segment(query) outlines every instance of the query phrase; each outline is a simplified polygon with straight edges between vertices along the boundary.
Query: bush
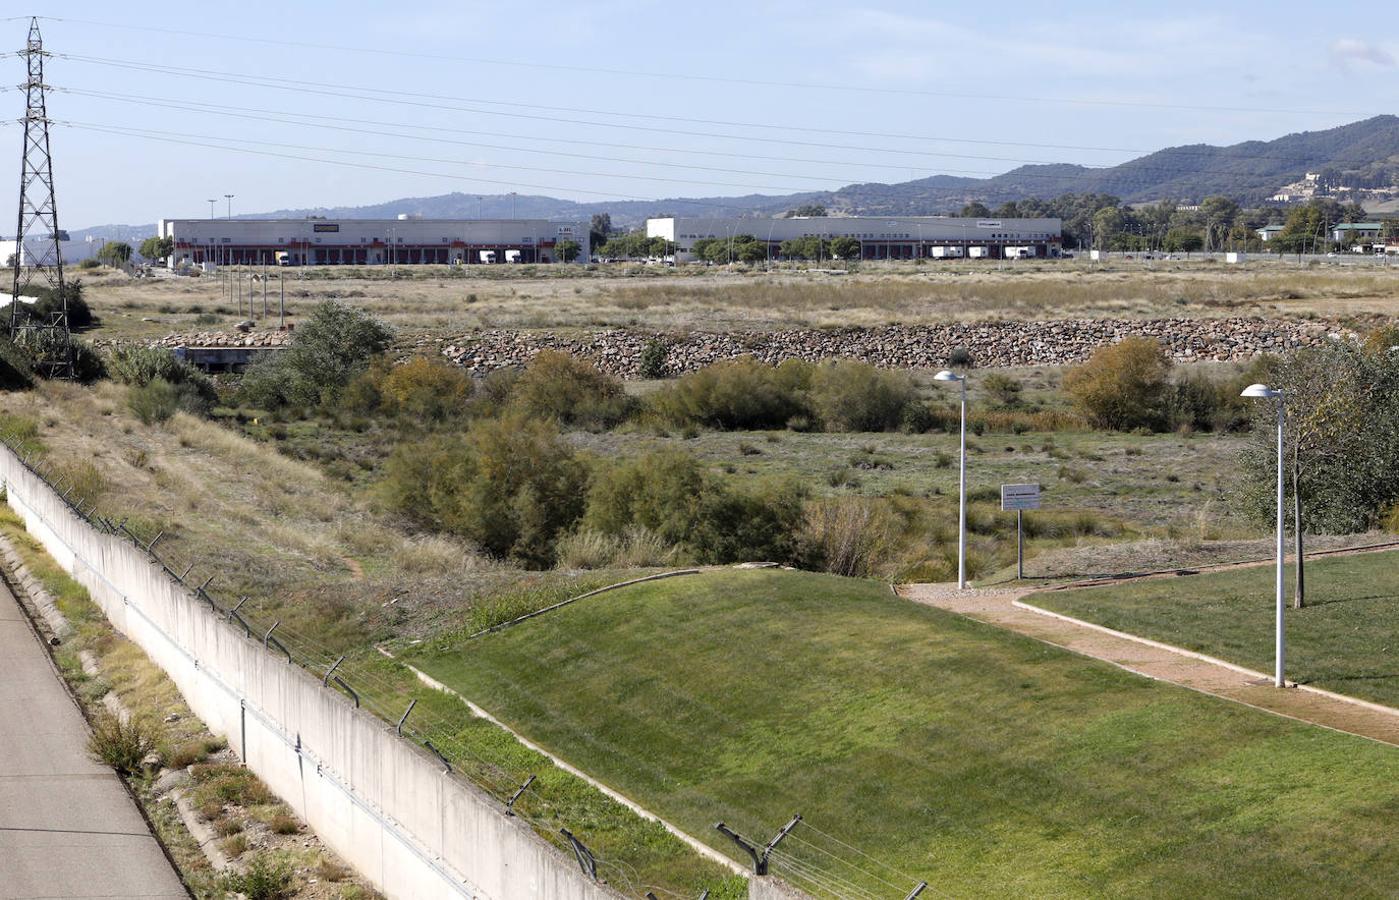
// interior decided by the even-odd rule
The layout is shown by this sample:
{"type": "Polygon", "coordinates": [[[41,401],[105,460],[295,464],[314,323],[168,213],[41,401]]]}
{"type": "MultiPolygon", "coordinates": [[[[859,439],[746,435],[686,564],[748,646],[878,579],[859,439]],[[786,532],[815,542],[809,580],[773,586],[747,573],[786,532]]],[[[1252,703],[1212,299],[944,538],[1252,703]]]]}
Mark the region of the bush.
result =
{"type": "Polygon", "coordinates": [[[974,366],[975,361],[972,352],[966,347],[959,346],[952,349],[948,354],[947,364],[952,367],[967,368],[974,366]]]}
{"type": "Polygon", "coordinates": [[[239,389],[244,401],[269,410],[288,405],[311,407],[334,404],[348,385],[367,368],[369,361],[388,347],[392,334],[389,327],[367,312],[332,301],[326,301],[316,306],[287,349],[267,356],[249,368],[239,389]]]}
{"type": "Polygon", "coordinates": [[[869,498],[848,496],[817,501],[807,506],[801,537],[806,553],[805,565],[809,567],[848,577],[870,577],[885,563],[896,541],[897,533],[892,519],[876,500],[869,498]]]}
{"type": "Polygon", "coordinates": [[[905,373],[879,369],[867,363],[850,360],[838,360],[818,365],[811,374],[809,392],[810,406],[828,431],[853,432],[886,431],[898,428],[903,420],[904,410],[916,401],[916,392],[911,378],[905,373]]]}
{"type": "Polygon", "coordinates": [[[41,324],[50,324],[63,307],[59,296],[67,297],[68,328],[77,330],[89,327],[95,322],[90,309],[84,298],[84,289],[80,279],[65,282],[62,295],[53,287],[30,288],[21,292],[37,298],[34,304],[24,307],[31,321],[41,324]]]}
{"type": "MultiPolygon", "coordinates": [[[[437,424],[461,417],[466,411],[473,389],[473,384],[470,378],[462,369],[443,360],[419,356],[390,369],[378,384],[378,396],[384,410],[392,414],[406,417],[421,423],[437,424]]],[[[370,374],[376,370],[371,366],[370,374]]],[[[368,374],[360,380],[369,378],[368,374]]]]}
{"type": "Polygon", "coordinates": [[[207,415],[210,406],[191,384],[171,384],[160,377],[144,385],[130,389],[127,395],[127,405],[142,423],[149,426],[167,421],[177,412],[184,411],[196,415],[207,415]]]}
{"type": "Polygon", "coordinates": [[[104,710],[97,715],[92,722],[92,732],[88,741],[88,751],[94,759],[111,767],[124,776],[133,776],[142,772],[142,761],[157,750],[159,739],[156,726],[141,719],[133,718],[126,721],[104,710]]]}
{"type": "Polygon", "coordinates": [[[35,328],[20,331],[14,344],[30,361],[33,374],[45,377],[65,359],[71,362],[73,377],[81,383],[91,383],[105,376],[105,367],[102,357],[85,342],[56,330],[35,328]]]}
{"type": "Polygon", "coordinates": [[[388,460],[381,489],[389,506],[424,524],[467,537],[488,552],[538,569],[553,565],[556,536],[571,527],[582,514],[588,474],[553,424],[516,415],[476,422],[464,435],[439,436],[399,446],[388,460]]]}
{"type": "Polygon", "coordinates": [[[1160,344],[1154,339],[1130,336],[1117,344],[1103,347],[1095,351],[1087,362],[1068,371],[1063,382],[1064,389],[1087,418],[1096,426],[1120,430],[1130,430],[1138,427],[1159,430],[1167,424],[1171,361],[1160,344]]]}
{"type": "Polygon", "coordinates": [[[250,900],[285,900],[293,895],[293,871],[290,863],[284,860],[274,860],[268,853],[260,853],[250,861],[243,872],[229,872],[223,876],[223,890],[232,893],[240,893],[250,900]]]}
{"type": "Polygon", "coordinates": [[[658,339],[652,339],[644,347],[639,359],[639,376],[644,379],[660,379],[666,377],[666,367],[668,352],[666,345],[658,339]]]}
{"type": "Polygon", "coordinates": [[[1020,381],[1006,374],[997,372],[985,376],[981,382],[981,386],[986,392],[992,404],[997,407],[1010,409],[1018,407],[1022,402],[1021,394],[1024,387],[1020,381]]]}
{"type": "Polygon", "coordinates": [[[558,567],[568,569],[634,568],[655,567],[675,564],[679,554],[678,548],[668,544],[657,534],[641,526],[630,526],[618,534],[609,534],[583,527],[566,535],[557,543],[558,567]]]}
{"type": "Polygon", "coordinates": [[[584,526],[602,534],[620,536],[638,527],[657,536],[663,545],[681,547],[701,562],[718,563],[764,559],[788,562],[796,557],[796,532],[800,522],[803,493],[789,484],[768,484],[745,490],[732,489],[707,472],[691,454],[676,450],[662,450],[605,468],[595,476],[588,500],[584,526]]]}
{"type": "Polygon", "coordinates": [[[603,374],[593,364],[566,353],[546,350],[537,354],[514,383],[509,393],[511,405],[528,415],[552,420],[566,426],[574,425],[595,428],[607,428],[625,419],[632,406],[619,379],[603,374]]]}
{"type": "Polygon", "coordinates": [[[33,386],[34,361],[26,351],[7,338],[0,338],[0,390],[22,390],[33,386]]]}
{"type": "Polygon", "coordinates": [[[158,380],[166,386],[155,389],[152,396],[137,399],[138,390],[128,394],[128,404],[145,424],[168,419],[177,409],[201,416],[207,415],[217,401],[217,391],[211,379],[192,365],[180,359],[169,349],[144,347],[118,347],[108,355],[106,363],[109,373],[114,380],[141,389],[147,389],[158,380]],[[155,417],[143,415],[140,406],[151,412],[160,412],[157,401],[173,404],[168,411],[155,417]],[[168,387],[173,387],[175,396],[167,401],[164,396],[168,387]]]}
{"type": "Polygon", "coordinates": [[[746,356],[738,359],[716,363],[696,372],[690,373],[650,397],[650,408],[661,418],[677,425],[700,424],[716,428],[753,430],[783,428],[790,420],[808,413],[805,396],[814,368],[811,364],[791,359],[775,368],[746,356]]]}

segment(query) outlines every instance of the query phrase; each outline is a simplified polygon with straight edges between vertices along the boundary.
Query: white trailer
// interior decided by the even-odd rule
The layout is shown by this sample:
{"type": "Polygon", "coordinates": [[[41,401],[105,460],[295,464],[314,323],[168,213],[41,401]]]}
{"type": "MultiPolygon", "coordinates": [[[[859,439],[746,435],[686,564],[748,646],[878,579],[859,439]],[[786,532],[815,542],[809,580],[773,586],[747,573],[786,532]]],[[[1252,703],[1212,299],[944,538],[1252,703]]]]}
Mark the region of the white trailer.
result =
{"type": "Polygon", "coordinates": [[[481,263],[488,264],[492,264],[496,262],[496,252],[493,250],[481,250],[479,253],[479,259],[481,263]]]}
{"type": "Polygon", "coordinates": [[[1004,258],[1011,259],[1027,259],[1036,257],[1035,248],[1030,246],[1009,246],[1004,249],[1004,258]]]}
{"type": "Polygon", "coordinates": [[[938,259],[948,259],[961,258],[965,255],[962,246],[934,246],[930,248],[931,257],[938,259]]]}
{"type": "Polygon", "coordinates": [[[966,249],[968,257],[974,259],[985,258],[989,258],[989,251],[987,247],[983,246],[972,246],[966,249]]]}

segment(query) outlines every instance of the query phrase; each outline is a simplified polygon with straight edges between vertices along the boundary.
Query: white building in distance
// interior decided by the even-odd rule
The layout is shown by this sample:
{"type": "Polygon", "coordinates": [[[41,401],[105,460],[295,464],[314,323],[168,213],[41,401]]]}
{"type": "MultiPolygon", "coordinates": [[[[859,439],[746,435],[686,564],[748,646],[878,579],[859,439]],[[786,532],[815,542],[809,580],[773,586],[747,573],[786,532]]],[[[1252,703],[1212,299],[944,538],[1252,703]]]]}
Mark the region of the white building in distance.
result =
{"type": "MultiPolygon", "coordinates": [[[[63,238],[59,243],[63,265],[72,265],[94,256],[103,244],[100,240],[68,240],[66,232],[61,232],[63,238]]],[[[24,241],[23,252],[20,262],[22,266],[34,266],[45,262],[52,264],[57,261],[50,258],[52,242],[31,237],[24,241]]],[[[12,239],[0,240],[0,263],[10,266],[19,246],[19,242],[12,239]]]]}
{"type": "Polygon", "coordinates": [[[516,262],[559,262],[559,246],[569,240],[581,247],[576,261],[586,261],[590,252],[588,223],[551,221],[540,219],[489,219],[453,220],[401,216],[395,219],[340,219],[318,218],[288,219],[162,219],[158,235],[174,240],[174,251],[169,260],[170,268],[208,263],[254,265],[468,265],[516,262]]]}
{"type": "Polygon", "coordinates": [[[809,236],[831,240],[845,236],[859,241],[861,259],[1047,258],[1060,256],[1062,245],[1062,220],[1055,218],[1017,219],[941,217],[822,217],[760,218],[684,217],[648,219],[647,237],[661,237],[676,244],[677,260],[692,260],[694,243],[704,239],[730,239],[745,234],[767,243],[773,259],[779,258],[781,242],[809,236]]]}

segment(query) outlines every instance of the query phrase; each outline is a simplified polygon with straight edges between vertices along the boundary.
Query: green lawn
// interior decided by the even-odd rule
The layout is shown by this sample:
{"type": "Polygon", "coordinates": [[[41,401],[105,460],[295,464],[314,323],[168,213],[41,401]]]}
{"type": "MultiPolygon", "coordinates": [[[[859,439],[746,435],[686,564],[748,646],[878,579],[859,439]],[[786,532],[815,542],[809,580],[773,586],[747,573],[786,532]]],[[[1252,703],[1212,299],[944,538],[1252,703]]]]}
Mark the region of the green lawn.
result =
{"type": "MultiPolygon", "coordinates": [[[[817,828],[955,896],[1382,896],[1399,884],[1399,754],[1390,747],[1294,722],[1138,677],[961,617],[897,600],[881,585],[818,575],[767,570],[724,572],[657,582],[599,596],[497,634],[453,646],[423,645],[410,660],[541,743],[715,846],[737,852],[712,827],[719,820],[763,841],[798,811],[817,828]]],[[[913,883],[800,825],[785,851],[882,897],[901,897],[913,883]],[[834,861],[815,847],[875,871],[888,885],[834,861]]],[[[804,883],[785,859],[774,869],[804,883]]]]}
{"type": "MultiPolygon", "coordinates": [[[[1297,681],[1399,707],[1399,553],[1387,552],[1318,559],[1307,565],[1307,608],[1291,609],[1293,568],[1288,565],[1288,609],[1285,617],[1288,646],[1287,675],[1297,681]]],[[[1267,565],[1188,577],[1146,580],[1134,583],[1035,595],[1031,602],[1048,609],[1083,618],[1108,627],[1182,646],[1270,673],[1273,667],[1275,569],[1267,565]]]]}

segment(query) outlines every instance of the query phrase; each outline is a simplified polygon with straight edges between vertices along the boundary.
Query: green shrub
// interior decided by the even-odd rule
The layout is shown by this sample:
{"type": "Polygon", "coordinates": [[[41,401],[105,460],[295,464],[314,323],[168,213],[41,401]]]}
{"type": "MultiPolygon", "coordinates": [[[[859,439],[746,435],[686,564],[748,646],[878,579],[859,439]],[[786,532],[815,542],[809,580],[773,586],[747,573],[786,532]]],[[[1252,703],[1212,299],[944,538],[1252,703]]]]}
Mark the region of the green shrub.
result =
{"type": "Polygon", "coordinates": [[[67,297],[67,308],[68,328],[77,330],[89,327],[95,322],[90,309],[84,298],[84,289],[80,278],[65,282],[62,295],[53,287],[47,286],[24,289],[20,292],[37,298],[33,304],[20,307],[28,314],[30,321],[43,324],[52,323],[56,314],[62,310],[63,305],[60,300],[60,296],[67,297]]]}
{"type": "MultiPolygon", "coordinates": [[[[128,403],[145,424],[149,424],[153,421],[164,421],[177,409],[197,415],[207,415],[217,401],[217,391],[211,379],[191,364],[178,358],[170,349],[132,346],[115,348],[108,356],[106,362],[108,372],[114,380],[138,389],[149,388],[156,380],[175,388],[174,408],[154,418],[143,415],[138,406],[144,405],[148,410],[157,411],[151,404],[161,398],[156,396],[135,400],[139,390],[133,390],[128,396],[128,403]]],[[[167,392],[162,387],[154,392],[163,396],[167,392]]]]}
{"type": "Polygon", "coordinates": [[[424,524],[468,537],[489,553],[541,569],[554,563],[554,541],[582,515],[588,474],[554,424],[514,414],[502,418],[477,421],[464,435],[441,435],[399,446],[387,461],[381,491],[388,506],[424,524]]]}
{"type": "Polygon", "coordinates": [[[1141,337],[1129,337],[1118,343],[1100,348],[1084,363],[1069,370],[1063,379],[1063,388],[1087,418],[1097,426],[1119,430],[1130,430],[1138,427],[1159,430],[1167,425],[1171,361],[1157,340],[1141,337]]]}
{"type": "Polygon", "coordinates": [[[260,853],[253,858],[242,872],[229,872],[223,876],[223,890],[232,893],[240,893],[249,900],[284,900],[293,896],[293,870],[291,864],[284,860],[275,860],[270,854],[260,853]]]}
{"type": "Polygon", "coordinates": [[[50,366],[56,366],[64,359],[71,361],[73,377],[81,383],[91,383],[103,377],[106,371],[102,357],[89,344],[74,337],[52,329],[36,328],[20,331],[16,337],[15,344],[31,362],[31,370],[34,374],[47,377],[50,366]]]}
{"type": "Polygon", "coordinates": [[[845,496],[812,502],[807,506],[801,536],[805,567],[849,577],[869,577],[876,574],[887,562],[897,542],[896,523],[879,501],[866,497],[845,496]]]}
{"type": "Polygon", "coordinates": [[[287,349],[268,355],[249,368],[240,387],[240,395],[246,403],[269,410],[288,405],[308,407],[334,404],[349,384],[366,369],[370,360],[388,348],[392,335],[390,328],[368,312],[332,301],[326,301],[316,306],[287,349]]]}
{"type": "Polygon", "coordinates": [[[7,338],[0,338],[0,390],[10,391],[26,389],[33,386],[33,361],[26,351],[7,338]]]}
{"type": "MultiPolygon", "coordinates": [[[[473,390],[471,378],[459,367],[440,359],[418,356],[398,366],[392,366],[378,383],[377,394],[384,410],[392,414],[406,417],[420,423],[438,424],[458,418],[466,413],[473,390]]],[[[356,386],[379,370],[371,365],[370,372],[355,381],[356,386]]]]}
{"type": "Polygon", "coordinates": [[[533,358],[512,386],[509,397],[512,406],[528,415],[552,420],[566,426],[605,428],[626,419],[632,405],[619,379],[604,374],[589,362],[566,353],[546,350],[539,353],[533,358]]]}
{"type": "Polygon", "coordinates": [[[668,355],[668,349],[663,341],[656,339],[651,339],[644,347],[639,359],[639,376],[644,379],[660,379],[666,377],[666,367],[668,355]]]}
{"type": "Polygon", "coordinates": [[[898,428],[903,420],[904,410],[916,401],[916,392],[912,380],[906,373],[879,369],[867,363],[851,360],[836,360],[818,365],[811,374],[809,384],[809,404],[827,431],[850,432],[888,431],[898,428]]]}
{"type": "Polygon", "coordinates": [[[141,772],[143,759],[155,752],[159,744],[158,728],[152,723],[134,717],[124,721],[119,717],[103,710],[92,721],[92,732],[88,741],[88,751],[94,759],[111,767],[124,776],[132,776],[141,772]]]}
{"type": "Polygon", "coordinates": [[[992,405],[1002,408],[1014,408],[1019,406],[1022,402],[1021,394],[1024,387],[1019,380],[1003,373],[998,372],[987,375],[982,379],[980,385],[986,392],[992,405]]]}
{"type": "Polygon", "coordinates": [[[143,424],[150,425],[165,422],[177,412],[183,411],[195,415],[207,415],[211,406],[193,383],[172,384],[160,377],[142,386],[131,388],[127,395],[127,405],[143,424]]]}
{"type": "Polygon", "coordinates": [[[650,397],[650,408],[661,418],[678,425],[697,424],[724,429],[760,430],[785,427],[790,420],[809,413],[805,397],[815,366],[792,359],[775,368],[759,362],[750,356],[717,363],[688,374],[650,397]]]}
{"type": "Polygon", "coordinates": [[[787,562],[795,558],[804,492],[787,483],[763,483],[747,489],[731,488],[709,472],[690,454],[677,450],[661,450],[607,467],[596,474],[589,494],[584,526],[606,535],[623,535],[638,527],[657,536],[663,545],[681,547],[701,562],[718,563],[764,559],[787,562]]]}

